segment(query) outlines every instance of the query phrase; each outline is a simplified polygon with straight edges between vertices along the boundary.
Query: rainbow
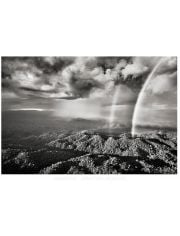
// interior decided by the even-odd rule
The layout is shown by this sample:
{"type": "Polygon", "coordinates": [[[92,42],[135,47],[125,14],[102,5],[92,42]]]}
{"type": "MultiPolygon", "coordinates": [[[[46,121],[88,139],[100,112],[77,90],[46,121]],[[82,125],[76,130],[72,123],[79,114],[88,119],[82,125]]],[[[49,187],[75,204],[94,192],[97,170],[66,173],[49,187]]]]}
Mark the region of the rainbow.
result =
{"type": "Polygon", "coordinates": [[[119,86],[117,86],[114,93],[112,101],[110,113],[109,120],[109,128],[110,130],[113,126],[115,114],[117,101],[118,99],[119,90],[119,86]]]}
{"type": "MultiPolygon", "coordinates": [[[[148,76],[138,96],[134,109],[132,120],[132,125],[131,134],[133,138],[136,132],[136,128],[137,118],[139,111],[139,107],[141,107],[141,105],[143,98],[144,92],[149,82],[158,68],[162,62],[162,58],[160,58],[154,67],[151,72],[148,76]]],[[[113,97],[112,102],[110,113],[109,120],[109,129],[113,127],[113,124],[115,116],[116,106],[118,98],[119,90],[119,86],[117,86],[114,93],[113,97]]]]}
{"type": "Polygon", "coordinates": [[[148,76],[138,96],[134,109],[132,120],[132,126],[131,133],[132,137],[134,137],[136,133],[136,129],[137,119],[139,111],[139,109],[141,106],[143,100],[144,94],[144,92],[149,82],[153,76],[154,74],[155,73],[162,62],[162,59],[159,59],[157,63],[154,67],[151,72],[148,76]]]}

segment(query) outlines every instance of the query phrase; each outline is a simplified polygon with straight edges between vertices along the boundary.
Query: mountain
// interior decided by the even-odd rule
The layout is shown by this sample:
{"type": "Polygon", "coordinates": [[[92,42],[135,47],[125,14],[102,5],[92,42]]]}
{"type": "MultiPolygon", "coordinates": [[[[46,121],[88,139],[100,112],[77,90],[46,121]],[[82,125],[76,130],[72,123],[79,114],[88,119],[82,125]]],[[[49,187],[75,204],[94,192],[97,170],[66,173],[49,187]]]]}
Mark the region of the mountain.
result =
{"type": "Polygon", "coordinates": [[[132,138],[130,133],[122,133],[112,136],[111,134],[100,132],[97,130],[83,130],[85,131],[73,132],[49,132],[36,136],[30,136],[22,139],[21,144],[17,147],[16,145],[12,145],[2,151],[2,173],[30,173],[53,174],[136,174],[173,174],[177,173],[177,136],[176,132],[155,131],[147,134],[142,134],[132,138]]]}
{"type": "Polygon", "coordinates": [[[160,155],[159,152],[160,150],[164,154],[169,150],[177,147],[177,140],[173,133],[166,133],[156,132],[148,134],[144,134],[137,136],[139,137],[132,138],[130,133],[125,133],[121,134],[116,137],[114,137],[96,134],[92,131],[90,132],[85,130],[80,132],[56,139],[47,144],[48,146],[63,149],[71,149],[85,152],[94,154],[98,153],[105,154],[116,154],[122,156],[135,156],[160,155]]]}

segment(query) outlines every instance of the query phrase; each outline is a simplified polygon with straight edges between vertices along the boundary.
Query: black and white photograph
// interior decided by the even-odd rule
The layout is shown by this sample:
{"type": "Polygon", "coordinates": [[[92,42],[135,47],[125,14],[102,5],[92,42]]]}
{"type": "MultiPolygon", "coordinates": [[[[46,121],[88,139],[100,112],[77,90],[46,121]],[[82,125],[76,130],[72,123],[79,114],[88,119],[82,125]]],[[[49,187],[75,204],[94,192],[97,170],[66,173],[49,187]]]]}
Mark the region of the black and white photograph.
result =
{"type": "Polygon", "coordinates": [[[0,97],[1,121],[0,130],[1,134],[0,151],[0,235],[5,236],[162,236],[180,236],[179,218],[180,206],[179,141],[179,120],[180,88],[178,82],[180,62],[179,44],[180,40],[179,21],[180,23],[179,0],[153,0],[149,1],[139,0],[75,0],[0,0],[0,66],[1,82],[0,97]]]}
{"type": "Polygon", "coordinates": [[[2,169],[2,174],[177,174],[177,57],[151,57],[136,56],[78,57],[49,56],[45,57],[2,57],[2,169]]]}

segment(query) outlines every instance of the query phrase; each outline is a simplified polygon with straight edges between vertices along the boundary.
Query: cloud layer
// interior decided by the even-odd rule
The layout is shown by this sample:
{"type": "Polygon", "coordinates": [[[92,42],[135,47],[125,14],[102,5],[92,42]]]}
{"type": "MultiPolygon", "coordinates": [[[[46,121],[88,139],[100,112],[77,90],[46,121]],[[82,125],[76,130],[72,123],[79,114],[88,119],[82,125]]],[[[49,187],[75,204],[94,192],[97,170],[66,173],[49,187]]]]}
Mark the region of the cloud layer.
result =
{"type": "Polygon", "coordinates": [[[130,123],[134,105],[136,101],[138,94],[142,87],[148,75],[159,60],[162,60],[161,65],[149,84],[146,91],[147,97],[145,104],[158,104],[160,109],[163,109],[162,103],[168,104],[163,108],[176,107],[177,89],[177,58],[175,57],[81,57],[2,57],[2,87],[3,105],[15,109],[20,107],[28,109],[28,104],[31,104],[31,107],[42,108],[46,107],[50,109],[54,106],[56,113],[62,116],[92,118],[104,118],[109,116],[111,106],[115,90],[119,89],[119,93],[116,106],[117,106],[116,117],[120,120],[124,119],[125,123],[130,123]],[[120,119],[120,116],[125,118],[120,119]]]}
{"type": "MultiPolygon", "coordinates": [[[[100,57],[40,57],[18,58],[13,58],[2,58],[2,82],[3,92],[10,91],[20,96],[28,97],[28,96],[56,98],[80,98],[87,97],[102,96],[113,93],[115,86],[119,84],[123,84],[131,88],[140,89],[147,75],[151,70],[153,66],[157,63],[158,57],[100,57]]],[[[164,64],[162,64],[159,74],[170,77],[177,70],[176,65],[176,58],[165,58],[164,64]]]]}

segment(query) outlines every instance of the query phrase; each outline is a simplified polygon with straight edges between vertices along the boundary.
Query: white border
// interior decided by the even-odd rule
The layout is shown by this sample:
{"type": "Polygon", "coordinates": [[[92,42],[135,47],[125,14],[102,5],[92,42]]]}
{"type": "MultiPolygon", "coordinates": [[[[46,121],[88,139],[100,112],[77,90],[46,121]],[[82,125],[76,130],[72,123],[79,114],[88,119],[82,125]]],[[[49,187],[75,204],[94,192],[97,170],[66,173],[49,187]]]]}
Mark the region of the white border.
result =
{"type": "MultiPolygon", "coordinates": [[[[0,175],[0,217],[0,227],[1,235],[5,236],[68,235],[92,235],[136,235],[140,236],[171,235],[176,236],[180,235],[178,223],[179,199],[179,175],[167,175],[95,176],[37,176],[0,175]]],[[[1,0],[1,8],[0,21],[1,27],[0,48],[1,56],[66,56],[175,56],[179,56],[179,27],[178,22],[180,22],[178,0],[153,0],[149,1],[139,0],[132,1],[128,0],[124,1],[116,0],[107,1],[79,0],[73,1],[67,0],[59,1],[33,0],[29,1],[19,0],[1,0]]]]}

